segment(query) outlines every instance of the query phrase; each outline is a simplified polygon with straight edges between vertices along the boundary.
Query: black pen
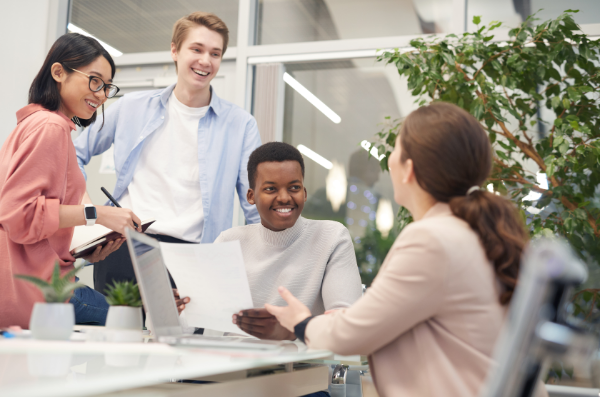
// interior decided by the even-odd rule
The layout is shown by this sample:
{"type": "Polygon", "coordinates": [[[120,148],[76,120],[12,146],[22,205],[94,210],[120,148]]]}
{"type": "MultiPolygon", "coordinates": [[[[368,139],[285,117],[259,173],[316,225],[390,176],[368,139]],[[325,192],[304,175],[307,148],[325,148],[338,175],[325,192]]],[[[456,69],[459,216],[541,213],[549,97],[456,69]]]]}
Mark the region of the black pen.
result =
{"type": "MultiPolygon", "coordinates": [[[[120,204],[118,203],[116,199],[114,199],[110,193],[103,187],[101,187],[102,192],[103,192],[114,205],[119,208],[122,208],[120,204]]],[[[133,222],[135,228],[137,229],[138,227],[137,223],[133,222]]]]}

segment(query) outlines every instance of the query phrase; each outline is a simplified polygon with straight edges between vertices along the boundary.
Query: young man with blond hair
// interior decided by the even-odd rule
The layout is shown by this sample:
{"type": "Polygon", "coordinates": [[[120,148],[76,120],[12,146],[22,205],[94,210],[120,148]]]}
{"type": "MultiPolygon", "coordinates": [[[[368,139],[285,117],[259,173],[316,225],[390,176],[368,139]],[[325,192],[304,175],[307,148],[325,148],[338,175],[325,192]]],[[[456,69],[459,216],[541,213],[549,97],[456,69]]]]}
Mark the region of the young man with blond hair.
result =
{"type": "MultiPolygon", "coordinates": [[[[217,74],[228,43],[229,31],[224,22],[213,13],[195,12],[176,21],[173,29],[171,54],[177,70],[177,83],[164,89],[131,93],[124,96],[107,110],[103,127],[98,123],[93,124],[74,141],[81,172],[93,156],[103,153],[113,145],[117,180],[113,195],[122,206],[132,209],[141,219],[157,219],[147,232],[160,241],[184,243],[211,243],[223,231],[231,227],[235,190],[238,194],[243,211],[249,224],[260,221],[256,208],[247,202],[245,196],[249,187],[246,167],[250,153],[261,144],[255,119],[243,109],[218,97],[209,84],[217,74]]],[[[122,280],[136,280],[126,246],[122,248],[94,266],[95,289],[104,293],[106,284],[122,280]]]]}

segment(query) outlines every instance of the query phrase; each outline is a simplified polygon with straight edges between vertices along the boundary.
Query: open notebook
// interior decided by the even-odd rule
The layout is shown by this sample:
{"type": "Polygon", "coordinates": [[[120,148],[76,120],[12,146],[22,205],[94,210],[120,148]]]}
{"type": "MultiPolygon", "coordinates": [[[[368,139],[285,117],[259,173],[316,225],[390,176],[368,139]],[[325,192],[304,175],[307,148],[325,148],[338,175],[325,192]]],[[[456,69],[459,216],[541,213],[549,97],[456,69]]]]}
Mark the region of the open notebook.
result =
{"type": "MultiPolygon", "coordinates": [[[[95,251],[96,247],[103,245],[108,242],[123,237],[120,233],[111,230],[104,226],[97,224],[93,226],[76,226],[74,232],[70,248],[75,258],[80,258],[91,254],[95,251]]],[[[145,232],[146,230],[155,220],[155,219],[142,221],[142,232],[145,232]]]]}

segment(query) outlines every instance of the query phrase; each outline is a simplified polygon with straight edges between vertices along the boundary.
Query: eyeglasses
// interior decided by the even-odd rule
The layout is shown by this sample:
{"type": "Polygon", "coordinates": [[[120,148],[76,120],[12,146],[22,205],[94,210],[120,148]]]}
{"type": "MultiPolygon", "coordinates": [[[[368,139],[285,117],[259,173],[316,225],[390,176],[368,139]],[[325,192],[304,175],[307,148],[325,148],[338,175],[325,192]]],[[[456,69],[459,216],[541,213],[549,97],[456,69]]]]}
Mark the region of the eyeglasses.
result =
{"type": "Polygon", "coordinates": [[[68,68],[86,76],[89,78],[89,89],[93,92],[97,92],[103,89],[107,98],[111,98],[115,96],[119,91],[119,87],[113,84],[106,84],[101,78],[94,76],[89,75],[77,70],[73,68],[68,68]]]}

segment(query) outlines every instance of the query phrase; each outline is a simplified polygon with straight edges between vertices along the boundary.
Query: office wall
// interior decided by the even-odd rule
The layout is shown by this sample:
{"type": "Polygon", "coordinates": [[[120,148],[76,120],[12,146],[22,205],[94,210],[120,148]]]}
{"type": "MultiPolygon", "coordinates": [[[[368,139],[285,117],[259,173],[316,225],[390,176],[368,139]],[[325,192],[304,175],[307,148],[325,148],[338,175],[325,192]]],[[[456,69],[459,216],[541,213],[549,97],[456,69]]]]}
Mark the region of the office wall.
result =
{"type": "Polygon", "coordinates": [[[42,64],[47,52],[54,41],[62,34],[66,33],[66,27],[68,11],[68,0],[20,0],[16,1],[3,1],[0,16],[0,53],[2,57],[0,64],[0,93],[0,146],[16,125],[16,111],[27,104],[29,86],[42,64]]]}

